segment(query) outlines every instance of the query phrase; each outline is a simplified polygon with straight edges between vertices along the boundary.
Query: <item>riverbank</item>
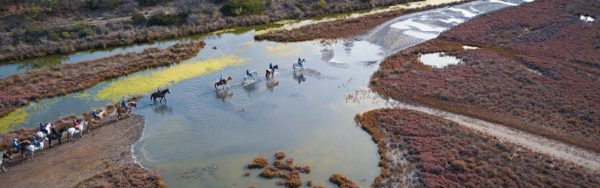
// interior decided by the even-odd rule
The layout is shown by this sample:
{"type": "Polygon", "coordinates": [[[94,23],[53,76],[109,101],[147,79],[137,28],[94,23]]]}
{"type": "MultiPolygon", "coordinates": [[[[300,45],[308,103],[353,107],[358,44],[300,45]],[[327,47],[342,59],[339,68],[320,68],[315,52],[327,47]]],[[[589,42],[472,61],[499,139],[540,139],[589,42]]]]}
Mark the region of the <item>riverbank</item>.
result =
{"type": "Polygon", "coordinates": [[[277,29],[264,33],[255,35],[255,40],[266,40],[280,42],[296,42],[313,40],[318,39],[335,39],[353,37],[363,34],[378,25],[403,15],[428,10],[465,3],[472,1],[473,0],[463,0],[454,2],[435,4],[417,8],[410,8],[395,10],[368,15],[355,18],[337,20],[317,23],[290,29],[277,29]]]}
{"type": "Polygon", "coordinates": [[[193,57],[197,55],[200,49],[204,47],[204,43],[200,41],[194,42],[179,43],[165,49],[153,48],[147,49],[139,53],[129,53],[116,55],[104,58],[86,61],[74,64],[63,64],[51,67],[47,67],[30,70],[24,73],[10,76],[0,80],[0,85],[3,89],[0,92],[0,117],[4,116],[18,108],[27,105],[30,101],[57,96],[59,96],[89,88],[105,80],[136,72],[150,68],[169,65],[180,62],[193,57]]]}
{"type": "Polygon", "coordinates": [[[0,187],[43,187],[47,186],[68,187],[87,187],[91,185],[97,186],[136,187],[166,187],[158,173],[145,170],[134,162],[131,146],[141,137],[144,125],[144,118],[137,115],[112,123],[107,123],[101,128],[88,132],[75,141],[61,144],[37,153],[34,161],[24,161],[12,163],[8,163],[8,172],[0,175],[0,187]]]}
{"type": "Polygon", "coordinates": [[[379,164],[382,168],[381,175],[374,180],[373,187],[414,186],[436,187],[441,186],[505,186],[510,187],[521,186],[528,187],[551,186],[575,186],[592,187],[600,183],[599,172],[586,171],[582,167],[546,156],[516,145],[504,142],[472,130],[465,128],[457,123],[441,118],[410,110],[392,109],[381,109],[367,112],[356,117],[357,122],[368,132],[372,135],[374,141],[378,144],[381,160],[379,164]]]}
{"type": "Polygon", "coordinates": [[[501,124],[545,137],[588,149],[596,152],[600,151],[600,127],[596,126],[600,121],[600,94],[600,82],[596,81],[600,73],[600,53],[597,33],[600,33],[600,28],[596,22],[588,22],[580,20],[580,15],[593,15],[600,11],[598,2],[583,0],[575,1],[565,7],[561,1],[553,0],[534,2],[484,15],[442,33],[440,37],[402,51],[387,58],[373,76],[370,85],[376,92],[400,101],[416,103],[501,124]],[[436,68],[423,64],[420,59],[420,55],[442,51],[447,55],[459,58],[461,63],[441,68],[436,68]]]}
{"type": "Polygon", "coordinates": [[[101,6],[91,10],[83,4],[75,2],[69,10],[55,2],[34,4],[27,2],[13,2],[20,5],[7,5],[8,11],[3,11],[0,15],[1,30],[0,37],[0,62],[57,54],[62,54],[85,50],[121,46],[211,32],[229,28],[266,24],[288,19],[302,19],[339,13],[366,10],[400,4],[409,2],[405,0],[336,0],[319,2],[309,1],[273,1],[255,0],[244,3],[237,1],[232,2],[245,6],[232,13],[223,8],[231,1],[190,2],[181,0],[148,2],[148,4],[141,4],[132,0],[125,0],[110,6],[116,6],[111,8],[101,6]]]}

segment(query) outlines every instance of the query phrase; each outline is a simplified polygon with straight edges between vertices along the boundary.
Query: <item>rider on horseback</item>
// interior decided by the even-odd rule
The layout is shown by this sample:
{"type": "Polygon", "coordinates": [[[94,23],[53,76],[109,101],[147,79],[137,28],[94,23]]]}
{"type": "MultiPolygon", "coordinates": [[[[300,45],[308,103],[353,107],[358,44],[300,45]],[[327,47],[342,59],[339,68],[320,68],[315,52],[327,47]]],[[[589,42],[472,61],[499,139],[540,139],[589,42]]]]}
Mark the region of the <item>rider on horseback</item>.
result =
{"type": "Polygon", "coordinates": [[[79,124],[77,120],[78,119],[73,119],[73,128],[76,128],[74,129],[79,130],[79,124]]]}
{"type": "Polygon", "coordinates": [[[273,68],[273,66],[271,62],[269,65],[269,69],[272,70],[273,68]]]}
{"type": "Polygon", "coordinates": [[[246,72],[246,74],[248,77],[252,77],[252,76],[249,70],[247,68],[246,72]]]}
{"type": "Polygon", "coordinates": [[[40,131],[46,134],[47,136],[48,132],[42,122],[41,124],[40,122],[39,127],[39,131],[40,131]]]}
{"type": "Polygon", "coordinates": [[[223,73],[221,73],[220,76],[219,82],[224,82],[225,80],[225,79],[223,75],[223,73]]]}
{"type": "Polygon", "coordinates": [[[12,145],[13,149],[15,152],[19,152],[20,148],[20,144],[19,146],[18,141],[16,137],[13,137],[12,140],[12,145]]]}
{"type": "Polygon", "coordinates": [[[126,103],[125,100],[122,100],[121,102],[121,106],[126,110],[127,110],[128,112],[129,108],[126,103]]]}
{"type": "Polygon", "coordinates": [[[97,111],[93,110],[92,113],[93,118],[98,121],[100,121],[101,118],[99,116],[96,112],[97,111]]]}
{"type": "Polygon", "coordinates": [[[37,146],[35,147],[40,147],[41,143],[38,141],[36,137],[33,137],[32,145],[37,146]]]}

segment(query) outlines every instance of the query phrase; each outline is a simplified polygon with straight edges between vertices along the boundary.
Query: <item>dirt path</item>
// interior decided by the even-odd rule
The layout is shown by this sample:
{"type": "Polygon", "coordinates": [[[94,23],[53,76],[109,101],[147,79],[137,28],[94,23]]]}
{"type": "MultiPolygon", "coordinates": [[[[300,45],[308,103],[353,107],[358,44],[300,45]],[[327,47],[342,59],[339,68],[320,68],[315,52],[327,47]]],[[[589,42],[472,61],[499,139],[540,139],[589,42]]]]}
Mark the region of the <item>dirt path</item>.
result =
{"type": "Polygon", "coordinates": [[[448,112],[432,108],[403,103],[395,101],[388,101],[392,107],[417,111],[436,116],[459,123],[461,125],[466,127],[495,137],[501,140],[525,147],[533,151],[552,156],[581,166],[595,172],[600,172],[600,154],[578,147],[561,142],[507,127],[502,125],[493,123],[478,119],[448,112]]]}
{"type": "Polygon", "coordinates": [[[0,187],[74,187],[80,183],[106,171],[110,172],[116,170],[130,168],[134,162],[131,151],[131,146],[138,140],[142,133],[144,120],[142,116],[134,115],[129,118],[113,123],[107,124],[100,129],[92,130],[75,141],[56,146],[50,149],[46,148],[45,152],[36,154],[34,161],[28,161],[16,162],[8,166],[8,173],[0,174],[0,187]]]}

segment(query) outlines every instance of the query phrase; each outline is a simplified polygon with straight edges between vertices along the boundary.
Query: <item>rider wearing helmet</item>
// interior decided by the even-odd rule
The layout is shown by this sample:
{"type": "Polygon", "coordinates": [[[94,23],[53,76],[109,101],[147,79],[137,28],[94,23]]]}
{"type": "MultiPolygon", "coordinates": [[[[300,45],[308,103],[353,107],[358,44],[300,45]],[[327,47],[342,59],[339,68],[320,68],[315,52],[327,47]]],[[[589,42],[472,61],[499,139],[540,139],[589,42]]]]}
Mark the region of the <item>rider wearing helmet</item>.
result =
{"type": "Polygon", "coordinates": [[[246,72],[246,74],[248,77],[252,77],[252,76],[249,70],[247,68],[246,72]]]}
{"type": "Polygon", "coordinates": [[[99,116],[96,112],[97,111],[93,110],[92,113],[93,118],[97,120],[98,121],[100,121],[100,117],[99,116]]]}
{"type": "Polygon", "coordinates": [[[219,81],[221,82],[225,81],[225,79],[222,73],[221,72],[219,81]]]}
{"type": "Polygon", "coordinates": [[[40,122],[39,127],[39,131],[44,132],[42,133],[48,134],[48,132],[42,122],[41,124],[40,122]]]}

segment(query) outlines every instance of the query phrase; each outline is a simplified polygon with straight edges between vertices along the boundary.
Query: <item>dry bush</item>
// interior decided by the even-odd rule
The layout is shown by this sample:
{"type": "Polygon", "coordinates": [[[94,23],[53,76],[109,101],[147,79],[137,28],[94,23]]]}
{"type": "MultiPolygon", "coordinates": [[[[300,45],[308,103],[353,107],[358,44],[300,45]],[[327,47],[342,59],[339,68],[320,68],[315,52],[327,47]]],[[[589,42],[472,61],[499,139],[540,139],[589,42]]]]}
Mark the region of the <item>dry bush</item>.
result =
{"type": "Polygon", "coordinates": [[[269,163],[268,164],[268,159],[259,156],[254,159],[252,163],[247,166],[250,169],[261,169],[267,167],[269,163]]]}
{"type": "Polygon", "coordinates": [[[349,178],[343,175],[339,174],[332,174],[334,175],[330,176],[329,181],[337,185],[341,188],[358,188],[359,186],[349,178]]]}

